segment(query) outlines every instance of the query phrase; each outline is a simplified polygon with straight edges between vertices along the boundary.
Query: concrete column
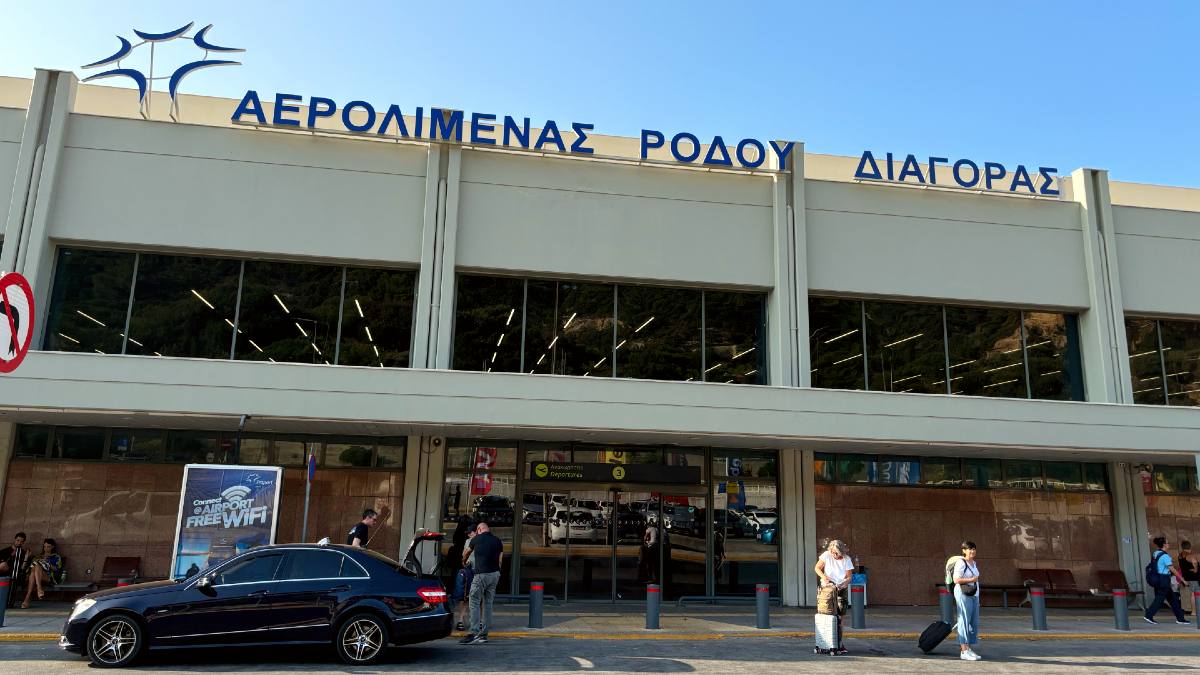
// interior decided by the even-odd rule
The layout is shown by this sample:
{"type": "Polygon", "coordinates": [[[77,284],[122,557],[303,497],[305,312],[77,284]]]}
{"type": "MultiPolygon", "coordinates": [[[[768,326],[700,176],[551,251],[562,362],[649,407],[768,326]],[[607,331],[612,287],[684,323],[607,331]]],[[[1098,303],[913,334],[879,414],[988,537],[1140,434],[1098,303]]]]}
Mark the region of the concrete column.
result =
{"type": "Polygon", "coordinates": [[[1109,462],[1107,466],[1112,499],[1113,517],[1119,564],[1131,586],[1136,590],[1144,590],[1143,575],[1144,567],[1149,561],[1148,529],[1145,498],[1142,486],[1141,477],[1136,465],[1124,462],[1109,462]]]}
{"type": "Polygon", "coordinates": [[[0,422],[0,519],[4,518],[3,506],[7,491],[7,474],[13,457],[15,445],[15,424],[6,422],[0,422]]]}
{"type": "MultiPolygon", "coordinates": [[[[437,532],[442,526],[441,514],[444,477],[445,439],[440,437],[409,436],[405,468],[404,492],[402,499],[403,510],[399,523],[402,555],[416,529],[423,528],[437,532]]],[[[422,546],[420,559],[423,569],[430,570],[435,562],[434,549],[429,546],[422,546]]]]}
{"type": "Polygon", "coordinates": [[[452,146],[448,152],[448,162],[445,180],[444,212],[439,223],[440,230],[437,273],[438,283],[430,316],[436,323],[436,330],[431,330],[431,335],[436,335],[436,349],[431,360],[431,367],[450,370],[452,363],[454,314],[456,293],[456,251],[462,163],[464,155],[462,146],[452,146]]]}
{"type": "MultiPolygon", "coordinates": [[[[793,295],[796,314],[797,377],[795,385],[799,387],[811,387],[812,362],[809,337],[810,331],[808,304],[808,274],[805,171],[804,145],[798,142],[792,155],[790,215],[792,219],[794,236],[794,287],[793,295]]],[[[808,465],[811,469],[811,455],[808,465]]]]}
{"type": "Polygon", "coordinates": [[[816,601],[815,575],[810,571],[819,554],[816,538],[816,530],[813,451],[781,450],[779,454],[781,526],[780,539],[780,557],[782,584],[782,597],[784,604],[789,606],[814,605],[816,601]]]}
{"type": "Polygon", "coordinates": [[[1132,388],[1128,358],[1128,350],[1111,203],[1106,170],[1078,169],[1072,173],[1071,179],[1073,198],[1081,205],[1083,241],[1090,301],[1090,308],[1080,315],[1081,346],[1086,398],[1090,402],[1133,403],[1132,388]]]}
{"type": "Polygon", "coordinates": [[[48,238],[48,220],[58,174],[62,161],[66,130],[77,87],[77,78],[71,72],[37,69],[20,146],[12,199],[7,212],[5,245],[0,263],[0,269],[19,272],[28,278],[39,307],[32,344],[41,345],[48,303],[44,301],[49,295],[53,264],[53,247],[48,238]]]}
{"type": "Polygon", "coordinates": [[[797,231],[797,221],[804,224],[803,173],[803,143],[796,142],[788,160],[788,166],[776,167],[782,170],[775,178],[773,198],[774,248],[774,287],[770,295],[768,308],[770,384],[778,386],[802,386],[801,365],[801,338],[807,340],[807,267],[804,238],[806,230],[797,231]],[[797,209],[797,195],[800,195],[797,209]]]}
{"type": "Polygon", "coordinates": [[[428,148],[420,267],[418,273],[417,295],[414,310],[413,342],[410,363],[413,368],[432,368],[433,343],[437,334],[431,333],[432,311],[435,293],[438,286],[436,274],[438,267],[439,214],[442,210],[444,169],[448,162],[446,147],[432,144],[428,148]]]}

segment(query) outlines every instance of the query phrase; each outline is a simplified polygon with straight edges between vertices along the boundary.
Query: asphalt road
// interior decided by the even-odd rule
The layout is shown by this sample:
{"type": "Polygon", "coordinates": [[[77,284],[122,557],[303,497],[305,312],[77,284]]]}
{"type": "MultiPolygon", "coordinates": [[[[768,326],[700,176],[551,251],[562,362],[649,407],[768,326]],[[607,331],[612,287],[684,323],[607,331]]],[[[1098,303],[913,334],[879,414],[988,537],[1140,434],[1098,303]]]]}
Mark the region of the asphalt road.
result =
{"type": "MultiPolygon", "coordinates": [[[[252,672],[261,673],[326,672],[399,672],[478,673],[511,672],[563,673],[626,672],[697,673],[829,672],[833,668],[872,672],[961,672],[965,668],[972,672],[1062,673],[1067,672],[1153,672],[1194,671],[1200,668],[1200,643],[1194,640],[1088,640],[996,641],[978,648],[985,660],[971,665],[959,661],[954,644],[944,644],[931,656],[922,655],[910,641],[878,640],[847,640],[852,655],[844,657],[816,656],[807,640],[779,638],[739,638],[720,640],[604,640],[549,638],[496,639],[486,645],[461,646],[450,640],[390,650],[386,661],[372,668],[351,669],[335,659],[330,650],[315,648],[290,648],[181,651],[151,654],[139,664],[138,670],[148,672],[252,672]]],[[[9,672],[66,673],[95,672],[85,659],[61,651],[51,642],[0,643],[0,661],[9,672]]]]}

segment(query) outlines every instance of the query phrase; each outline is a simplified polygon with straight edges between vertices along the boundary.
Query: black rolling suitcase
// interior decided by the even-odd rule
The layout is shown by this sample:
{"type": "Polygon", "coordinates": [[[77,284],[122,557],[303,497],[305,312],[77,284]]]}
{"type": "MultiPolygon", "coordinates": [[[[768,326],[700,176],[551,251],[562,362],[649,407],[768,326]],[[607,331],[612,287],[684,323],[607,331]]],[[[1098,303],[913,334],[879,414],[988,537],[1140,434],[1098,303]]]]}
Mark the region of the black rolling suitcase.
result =
{"type": "Polygon", "coordinates": [[[944,641],[946,637],[950,634],[953,628],[951,624],[939,620],[934,622],[923,631],[919,638],[918,645],[923,652],[928,654],[944,641]]]}

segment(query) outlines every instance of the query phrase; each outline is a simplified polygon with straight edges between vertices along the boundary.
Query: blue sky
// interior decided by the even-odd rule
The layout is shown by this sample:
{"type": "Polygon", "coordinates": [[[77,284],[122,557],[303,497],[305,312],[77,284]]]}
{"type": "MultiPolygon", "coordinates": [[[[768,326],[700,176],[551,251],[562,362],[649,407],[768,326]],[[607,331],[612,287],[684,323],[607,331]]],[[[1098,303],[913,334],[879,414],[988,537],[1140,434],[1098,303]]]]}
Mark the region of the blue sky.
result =
{"type": "Polygon", "coordinates": [[[247,90],[329,96],[340,103],[357,98],[407,109],[421,105],[590,123],[601,133],[636,136],[642,128],[736,139],[747,137],[805,140],[809,151],[858,156],[864,149],[1055,167],[1064,173],[1081,166],[1104,168],[1117,180],[1200,187],[1196,40],[1200,7],[1197,3],[918,3],[674,2],[418,2],[339,3],[157,2],[18,2],[6,8],[0,28],[0,75],[31,77],[35,67],[73,69],[111,54],[132,30],[167,31],[192,21],[216,24],[208,39],[218,44],[245,47],[242,67],[210,69],[190,76],[185,92],[238,98],[247,90]]]}

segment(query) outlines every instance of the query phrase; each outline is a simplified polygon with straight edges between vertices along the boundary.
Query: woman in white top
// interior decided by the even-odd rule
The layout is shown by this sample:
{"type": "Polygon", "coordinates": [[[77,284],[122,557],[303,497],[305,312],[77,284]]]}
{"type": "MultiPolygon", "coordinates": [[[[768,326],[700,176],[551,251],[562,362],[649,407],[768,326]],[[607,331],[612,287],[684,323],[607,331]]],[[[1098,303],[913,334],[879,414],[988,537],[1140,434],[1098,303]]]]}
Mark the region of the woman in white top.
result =
{"type": "Polygon", "coordinates": [[[965,541],[961,545],[963,557],[956,562],[953,570],[954,594],[957,605],[958,616],[956,629],[960,648],[960,659],[975,661],[982,659],[972,648],[978,643],[979,617],[979,583],[980,575],[976,560],[977,553],[975,542],[965,541]]]}
{"type": "MultiPolygon", "coordinates": [[[[849,555],[846,544],[840,540],[830,540],[826,551],[820,555],[814,569],[819,579],[820,590],[818,595],[833,594],[834,614],[838,614],[837,609],[837,600],[840,596],[845,603],[844,595],[848,589],[855,566],[853,561],[849,555]]],[[[842,642],[840,615],[837,622],[838,627],[837,634],[838,654],[848,653],[842,642]]]]}

